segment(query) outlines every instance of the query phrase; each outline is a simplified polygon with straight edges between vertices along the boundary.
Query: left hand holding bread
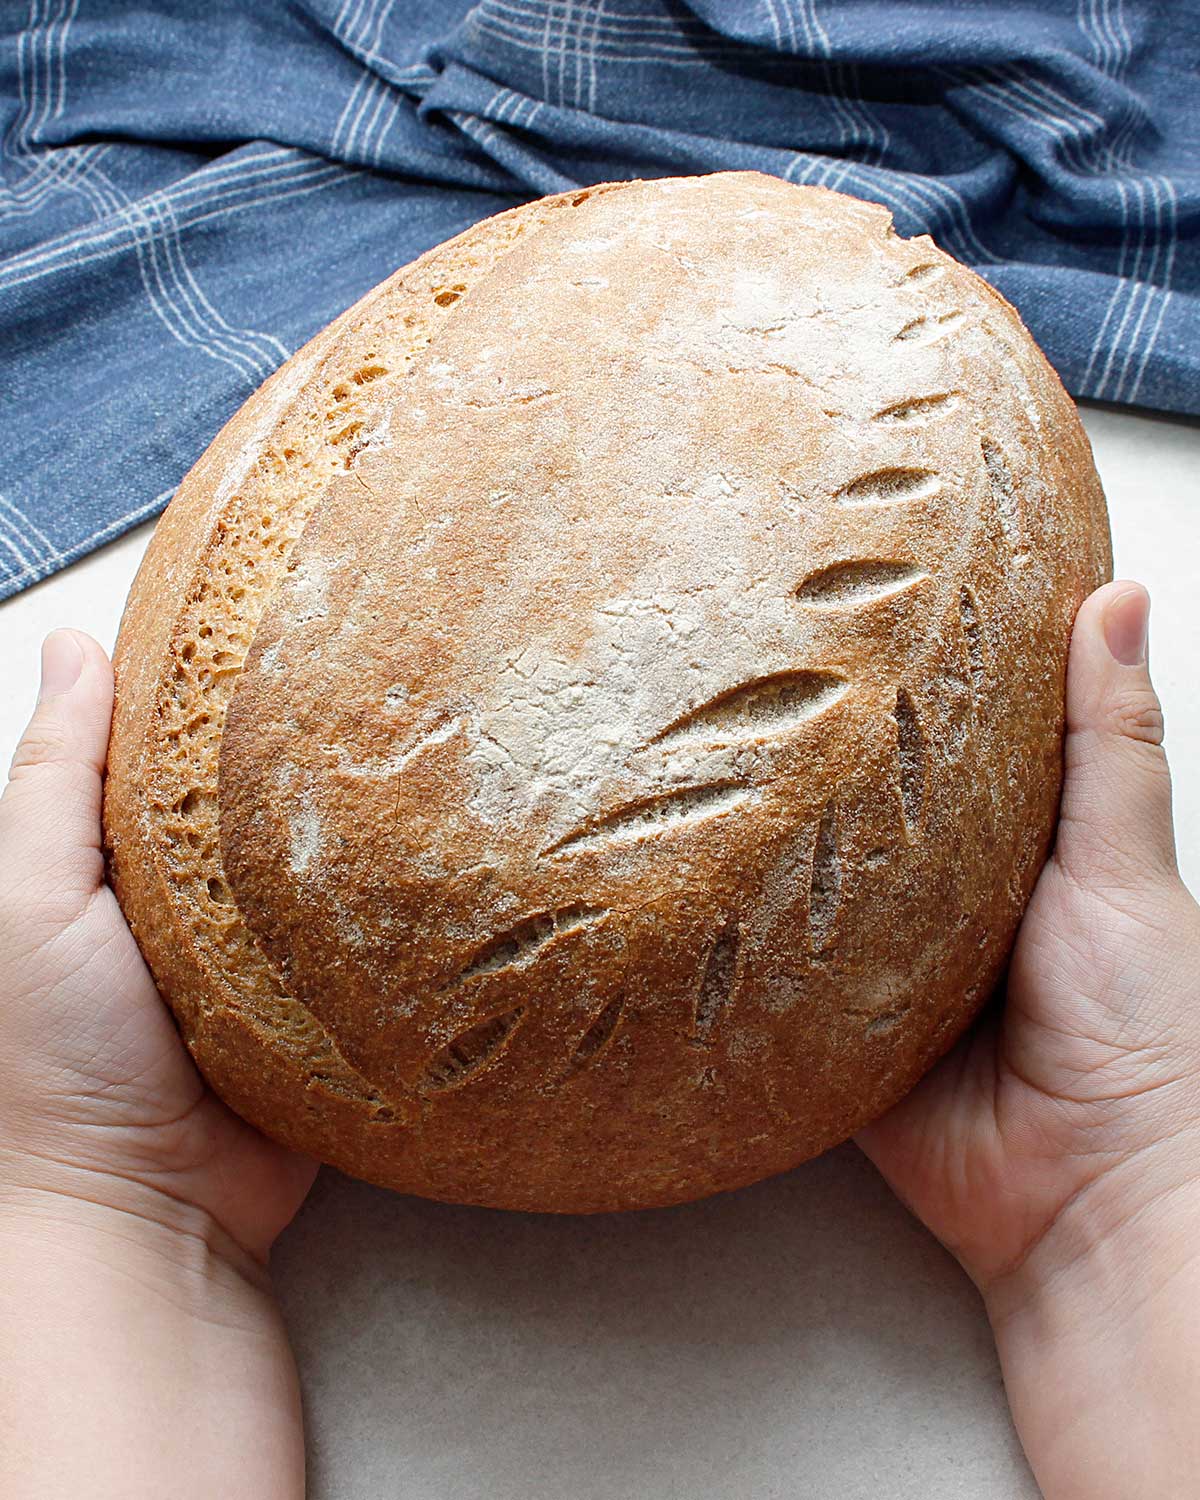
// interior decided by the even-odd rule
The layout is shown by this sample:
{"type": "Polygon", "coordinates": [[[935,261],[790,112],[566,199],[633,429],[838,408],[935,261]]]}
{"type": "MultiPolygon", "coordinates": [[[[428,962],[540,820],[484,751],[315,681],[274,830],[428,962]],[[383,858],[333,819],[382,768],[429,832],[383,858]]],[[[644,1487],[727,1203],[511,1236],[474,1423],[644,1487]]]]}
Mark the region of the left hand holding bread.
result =
{"type": "Polygon", "coordinates": [[[204,1084],[179,1037],[105,878],[99,837],[102,778],[112,701],[112,669],[98,644],[75,631],[57,631],[45,642],[40,702],[17,751],[0,808],[0,1341],[5,1352],[0,1390],[0,1493],[13,1500],[34,1496],[249,1496],[264,1500],[303,1495],[303,1449],[295,1371],[266,1270],[267,1251],[308,1191],[316,1165],[268,1141],[221,1104],[204,1084]]]}

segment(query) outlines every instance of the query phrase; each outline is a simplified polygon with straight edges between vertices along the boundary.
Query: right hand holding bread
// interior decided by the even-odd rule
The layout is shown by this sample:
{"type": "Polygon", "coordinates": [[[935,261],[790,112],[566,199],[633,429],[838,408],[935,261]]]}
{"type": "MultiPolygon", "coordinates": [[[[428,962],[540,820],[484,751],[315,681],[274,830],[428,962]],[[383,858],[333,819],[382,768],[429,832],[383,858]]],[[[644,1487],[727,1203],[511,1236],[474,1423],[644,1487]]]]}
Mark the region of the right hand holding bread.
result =
{"type": "Polygon", "coordinates": [[[1014,1418],[1038,1480],[1050,1500],[1123,1500],[1194,1496],[1200,1466],[1200,1066],[1200,910],[1177,873],[1161,713],[1145,655],[1148,596],[1139,586],[1120,581],[1096,591],[1079,612],[1070,653],[1065,787],[1056,847],[1027,911],[1012,959],[1004,1008],[985,1019],[899,1106],[859,1134],[859,1142],[907,1204],[958,1258],[983,1293],[997,1339],[1014,1418]]]}

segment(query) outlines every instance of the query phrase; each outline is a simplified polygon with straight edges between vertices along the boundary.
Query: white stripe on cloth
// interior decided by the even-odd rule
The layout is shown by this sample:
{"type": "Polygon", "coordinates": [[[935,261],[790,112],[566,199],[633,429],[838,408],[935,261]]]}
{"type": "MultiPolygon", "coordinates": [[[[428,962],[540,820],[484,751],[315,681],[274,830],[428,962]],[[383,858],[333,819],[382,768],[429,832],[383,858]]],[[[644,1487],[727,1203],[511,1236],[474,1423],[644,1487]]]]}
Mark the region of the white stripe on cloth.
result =
{"type": "Polygon", "coordinates": [[[547,7],[557,26],[557,39],[549,45],[550,55],[557,65],[557,85],[555,103],[561,107],[566,103],[564,92],[564,61],[568,40],[567,24],[568,16],[568,0],[549,0],[547,7]]]}
{"type": "Polygon", "coordinates": [[[353,160],[357,150],[364,160],[369,159],[370,137],[384,101],[389,95],[388,87],[369,65],[376,55],[386,21],[395,0],[353,0],[353,11],[348,15],[344,4],[333,27],[338,38],[359,62],[362,69],[337,121],[331,141],[331,155],[337,160],[353,160]],[[367,133],[360,148],[358,138],[364,119],[368,120],[367,133]]]}
{"type": "MultiPolygon", "coordinates": [[[[465,135],[477,143],[494,161],[509,170],[519,165],[528,165],[514,160],[520,149],[496,126],[471,113],[455,110],[446,110],[446,117],[465,135]]],[[[541,162],[542,169],[534,186],[539,192],[550,193],[566,191],[579,186],[578,180],[570,178],[541,162]]],[[[530,174],[526,171],[523,178],[530,182],[530,174]]]]}
{"type": "Polygon", "coordinates": [[[600,24],[604,19],[604,0],[592,0],[592,4],[589,8],[589,17],[591,17],[591,32],[588,37],[588,98],[586,98],[586,108],[595,114],[595,94],[597,90],[598,71],[595,65],[595,49],[600,43],[600,24]]]}
{"type": "MultiPolygon", "coordinates": [[[[973,227],[965,199],[954,187],[943,179],[901,172],[864,163],[847,163],[841,179],[867,198],[882,202],[895,213],[911,214],[923,230],[937,233],[941,241],[961,259],[977,265],[1004,264],[1004,258],[981,242],[973,227]],[[941,214],[947,215],[944,227],[936,222],[941,214]]],[[[824,174],[828,159],[804,153],[798,153],[783,175],[789,181],[813,181],[824,174]]]]}
{"type": "Polygon", "coordinates": [[[24,550],[22,544],[26,539],[4,516],[0,516],[0,542],[13,556],[21,566],[27,569],[37,565],[43,558],[32,559],[24,550]]]}
{"type": "MultiPolygon", "coordinates": [[[[1132,130],[1124,130],[1126,149],[1119,155],[1109,138],[1106,118],[1061,92],[1044,79],[992,69],[987,82],[967,86],[1002,110],[1019,117],[1055,139],[1063,160],[1081,174],[1108,173],[1121,199],[1124,228],[1117,283],[1110,298],[1080,384],[1083,392],[1098,399],[1130,400],[1140,386],[1165,313],[1178,245],[1177,199],[1174,184],[1161,175],[1131,171],[1132,130]],[[1139,349],[1149,310],[1156,302],[1159,308],[1144,345],[1139,349]],[[1130,192],[1136,197],[1136,210],[1130,214],[1130,192]],[[1136,313],[1131,335],[1126,333],[1136,313]],[[1104,358],[1098,376],[1095,366],[1104,358]]],[[[1123,67],[1128,57],[1110,48],[1115,29],[1092,38],[1095,51],[1105,62],[1123,67]]]]}
{"type": "Polygon", "coordinates": [[[1169,301],[1178,239],[1177,197],[1174,184],[1164,177],[1148,176],[1144,181],[1154,200],[1155,228],[1153,254],[1143,277],[1134,281],[1134,292],[1127,301],[1124,313],[1115,333],[1100,385],[1100,390],[1107,390],[1110,374],[1116,380],[1111,389],[1111,400],[1132,403],[1140,386],[1169,301]],[[1158,310],[1144,345],[1141,341],[1148,315],[1156,302],[1158,310]],[[1139,315],[1130,334],[1126,332],[1136,302],[1139,315]],[[1124,356],[1117,374],[1114,356],[1118,352],[1124,356]],[[1160,272],[1160,249],[1164,263],[1160,272]]]}
{"type": "MultiPolygon", "coordinates": [[[[290,148],[278,148],[260,155],[206,169],[139,200],[142,213],[163,201],[173,212],[180,230],[228,214],[354,178],[357,172],[290,148]]],[[[0,291],[72,267],[126,251],[133,247],[136,237],[130,208],[119,208],[100,226],[71,231],[30,251],[10,257],[0,268],[0,291]]]]}
{"type": "MultiPolygon", "coordinates": [[[[36,564],[30,564],[21,551],[8,538],[4,533],[0,530],[0,545],[12,554],[19,564],[23,565],[17,576],[27,575],[36,564]]],[[[3,582],[3,574],[0,572],[0,582],[3,582]]]]}
{"type": "Polygon", "coordinates": [[[0,220],[19,218],[38,211],[46,200],[59,190],[77,192],[86,197],[84,174],[109,148],[106,143],[84,147],[72,146],[45,148],[38,156],[37,165],[12,187],[0,187],[0,220]]]}
{"type": "Polygon", "coordinates": [[[594,108],[596,77],[596,67],[597,23],[603,0],[581,0],[574,56],[574,77],[573,98],[575,107],[581,110],[590,110],[594,108]]]}
{"type": "Polygon", "coordinates": [[[168,205],[160,213],[148,218],[145,248],[167,299],[170,316],[163,319],[171,332],[181,329],[186,336],[180,342],[195,341],[205,354],[245,370],[253,384],[260,384],[288,354],[280,341],[268,335],[232,328],[216,311],[200,289],[186,261],[178,226],[168,205]]]}
{"type": "MultiPolygon", "coordinates": [[[[598,28],[604,35],[624,42],[635,37],[646,39],[658,38],[673,42],[689,39],[703,44],[707,40],[715,40],[716,44],[741,54],[762,49],[736,39],[728,39],[716,33],[703,21],[682,11],[669,16],[653,16],[612,12],[599,19],[598,28]]],[[[540,52],[542,39],[545,34],[548,9],[559,11],[571,0],[549,0],[549,6],[542,0],[481,0],[470,16],[471,25],[475,25],[501,14],[513,29],[522,33],[521,40],[530,52],[540,52]]]]}
{"type": "MultiPolygon", "coordinates": [[[[857,87],[857,76],[855,70],[834,57],[831,39],[818,13],[818,0],[799,0],[806,16],[806,26],[825,62],[824,72],[831,100],[848,128],[843,130],[841,145],[856,140],[860,135],[869,153],[869,163],[875,165],[883,164],[889,142],[889,132],[875,117],[862,99],[857,87]]],[[[848,166],[844,165],[832,174],[825,184],[837,189],[845,178],[848,166]]]]}
{"type": "MultiPolygon", "coordinates": [[[[837,122],[839,149],[860,138],[872,162],[882,163],[889,143],[889,132],[869,111],[858,92],[853,68],[832,60],[832,42],[817,12],[817,0],[795,0],[800,12],[794,15],[792,0],[763,0],[766,17],[774,38],[774,50],[722,37],[697,18],[681,14],[669,17],[603,14],[603,0],[594,0],[588,19],[590,33],[585,47],[582,27],[576,40],[574,55],[577,73],[586,54],[588,68],[594,71],[597,58],[616,62],[697,65],[710,61],[739,60],[753,53],[756,61],[790,69],[798,56],[819,66],[837,122]],[[803,43],[796,29],[797,20],[804,29],[803,43]]],[[[561,106],[568,103],[563,83],[567,25],[574,13],[574,0],[539,5],[528,0],[486,0],[470,14],[474,26],[541,56],[544,100],[561,106]],[[559,90],[551,88],[550,61],[557,61],[559,90]],[[561,21],[561,35],[555,35],[555,25],[561,21]]],[[[830,178],[841,171],[841,158],[832,156],[826,169],[830,178]]],[[[586,108],[594,108],[594,84],[590,87],[586,108]]],[[[576,107],[585,108],[584,101],[575,95],[576,107]]]]}
{"type": "MultiPolygon", "coordinates": [[[[775,62],[782,68],[793,67],[794,57],[722,38],[714,39],[714,33],[700,22],[659,22],[649,17],[592,18],[596,33],[595,52],[601,59],[637,63],[701,64],[713,60],[741,60],[751,53],[758,64],[775,62]]],[[[539,6],[535,12],[524,11],[512,0],[486,0],[469,17],[478,34],[489,34],[518,46],[542,61],[543,92],[546,102],[554,103],[548,67],[552,56],[558,58],[558,44],[551,41],[552,10],[556,21],[561,5],[539,6]]]]}
{"type": "Polygon", "coordinates": [[[19,561],[25,569],[45,564],[52,569],[63,562],[63,557],[48,536],[20,509],[5,496],[0,494],[0,541],[19,561]],[[32,550],[34,556],[28,555],[27,548],[32,550]]]}
{"type": "MultiPolygon", "coordinates": [[[[904,211],[913,215],[923,225],[943,214],[948,222],[938,233],[964,259],[979,264],[1002,264],[1004,259],[981,242],[973,229],[964,197],[949,183],[894,171],[867,163],[849,162],[798,151],[781,175],[787,180],[821,183],[833,165],[855,189],[887,204],[896,212],[904,211]]],[[[479,115],[461,111],[447,111],[448,116],[503,165],[508,165],[513,149],[504,136],[489,125],[488,121],[530,129],[546,101],[533,100],[504,87],[497,89],[479,115]],[[467,131],[467,122],[474,122],[467,131]]],[[[555,177],[564,187],[577,185],[564,178],[555,177]]]]}
{"type": "Polygon", "coordinates": [[[45,558],[28,564],[18,572],[6,575],[0,570],[0,594],[6,596],[56,570],[57,566],[74,560],[108,540],[160,511],[174,494],[174,485],[73,544],[64,552],[56,555],[55,559],[45,558]]]}
{"type": "Polygon", "coordinates": [[[85,185],[100,218],[123,212],[133,227],[135,253],[148,304],[176,340],[228,364],[257,386],[288,353],[284,345],[271,335],[233,328],[216,310],[202,291],[187,262],[179,231],[169,202],[151,195],[142,204],[134,203],[97,168],[91,181],[85,185]]]}
{"type": "MultiPolygon", "coordinates": [[[[1134,226],[1128,214],[1128,201],[1121,187],[1124,226],[1117,284],[1106,308],[1083,379],[1083,387],[1098,398],[1106,396],[1118,401],[1136,401],[1169,304],[1179,237],[1177,195],[1174,183],[1163,175],[1145,174],[1131,182],[1138,190],[1140,211],[1136,218],[1138,237],[1135,265],[1139,264],[1148,228],[1145,191],[1148,187],[1155,199],[1155,250],[1164,235],[1163,210],[1169,222],[1165,261],[1160,285],[1150,287],[1124,276],[1134,226]],[[1149,309],[1156,300],[1158,307],[1136,364],[1138,345],[1149,309]],[[1142,305],[1131,340],[1123,342],[1123,331],[1138,300],[1142,305]],[[1125,356],[1115,386],[1110,390],[1116,352],[1123,343],[1125,356]],[[1098,381],[1090,386],[1095,364],[1107,346],[1109,353],[1098,381]],[[1109,336],[1108,329],[1124,296],[1124,308],[1116,332],[1109,336]]],[[[1093,45],[1101,69],[1115,79],[1122,75],[1132,55],[1132,39],[1125,21],[1122,0],[1115,0],[1115,10],[1108,0],[1079,0],[1077,23],[1093,45]]],[[[1109,163],[1119,171],[1130,169],[1138,114],[1132,107],[1113,143],[1109,163]]],[[[1145,279],[1154,282],[1152,273],[1145,279]]]]}
{"type": "Polygon", "coordinates": [[[33,540],[41,544],[54,559],[58,559],[60,555],[52,541],[32,520],[27,514],[10,501],[7,497],[0,495],[0,506],[12,513],[13,520],[8,524],[14,525],[19,534],[29,533],[33,540]]]}
{"type": "Polygon", "coordinates": [[[497,123],[506,123],[518,129],[531,130],[538,115],[545,106],[544,101],[534,100],[507,87],[502,87],[490,100],[486,110],[497,123]]]}
{"type": "MultiPolygon", "coordinates": [[[[28,23],[17,39],[18,91],[20,106],[3,143],[3,155],[16,166],[29,165],[24,177],[11,188],[0,189],[0,203],[9,205],[3,217],[26,212],[31,199],[35,207],[62,186],[58,151],[40,141],[49,119],[61,117],[66,91],[65,52],[67,34],[80,0],[57,0],[58,13],[50,13],[55,0],[46,0],[44,14],[42,0],[31,0],[28,23]]],[[[95,148],[68,148],[77,154],[72,164],[75,173],[82,172],[95,154],[95,148]]]]}
{"type": "MultiPolygon", "coordinates": [[[[76,246],[67,263],[75,265],[132,247],[149,307],[175,340],[233,368],[253,389],[289,354],[285,345],[272,335],[232,327],[217,311],[201,289],[186,261],[175,204],[170,188],[138,202],[121,201],[124,195],[107,183],[124,235],[122,242],[109,244],[84,254],[76,246]]],[[[245,192],[246,182],[233,180],[228,170],[212,172],[218,187],[204,200],[195,189],[175,197],[188,207],[187,223],[194,224],[220,213],[249,207],[254,203],[288,196],[345,176],[340,169],[324,163],[321,182],[295,187],[294,153],[272,152],[261,156],[286,157],[283,192],[277,182],[257,193],[254,198],[213,208],[219,197],[245,192]]],[[[34,272],[26,266],[24,275],[10,276],[14,264],[0,269],[0,289],[61,268],[61,261],[47,267],[44,256],[42,266],[34,272]]],[[[261,157],[242,162],[251,168],[242,177],[282,177],[279,167],[265,169],[253,166],[261,157]]]]}
{"type": "Polygon", "coordinates": [[[709,61],[744,59],[747,55],[792,70],[798,58],[819,68],[837,125],[836,149],[807,180],[840,181],[849,169],[839,152],[852,143],[862,144],[872,165],[883,161],[890,135],[855,92],[852,70],[832,60],[832,44],[816,9],[816,0],[798,0],[800,10],[797,16],[789,0],[764,0],[767,19],[774,37],[774,50],[722,38],[693,17],[605,16],[602,0],[592,5],[572,36],[571,29],[576,22],[575,0],[535,5],[526,0],[486,0],[470,14],[475,30],[518,45],[541,60],[544,102],[563,108],[594,109],[597,60],[646,64],[701,65],[709,61]],[[575,89],[567,90],[567,60],[573,63],[575,89]],[[802,42],[795,26],[798,20],[804,29],[802,42]],[[585,69],[589,77],[586,91],[581,84],[585,69]]]}
{"type": "Polygon", "coordinates": [[[135,226],[134,247],[140,276],[149,307],[176,341],[231,366],[252,385],[259,384],[262,378],[252,357],[218,337],[214,337],[181,294],[178,273],[169,253],[159,257],[157,239],[163,232],[134,204],[132,221],[135,226]]]}

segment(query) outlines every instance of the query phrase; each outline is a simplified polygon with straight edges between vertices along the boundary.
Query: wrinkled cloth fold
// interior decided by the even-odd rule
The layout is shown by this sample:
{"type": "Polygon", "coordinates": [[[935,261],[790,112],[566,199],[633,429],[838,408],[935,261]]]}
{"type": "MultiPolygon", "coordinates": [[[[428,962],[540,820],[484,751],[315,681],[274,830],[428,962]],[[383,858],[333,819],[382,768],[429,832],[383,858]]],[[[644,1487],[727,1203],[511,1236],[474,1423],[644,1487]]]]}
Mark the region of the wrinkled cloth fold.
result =
{"type": "Polygon", "coordinates": [[[482,217],[542,194],[609,179],[750,168],[883,202],[903,235],[927,232],[1013,301],[1074,395],[1186,413],[1200,411],[1200,12],[1192,0],[890,0],[366,0],[159,0],[151,11],[120,0],[33,0],[0,37],[0,401],[0,599],[36,581],[158,511],[224,420],[293,349],[392,270],[482,217]]]}

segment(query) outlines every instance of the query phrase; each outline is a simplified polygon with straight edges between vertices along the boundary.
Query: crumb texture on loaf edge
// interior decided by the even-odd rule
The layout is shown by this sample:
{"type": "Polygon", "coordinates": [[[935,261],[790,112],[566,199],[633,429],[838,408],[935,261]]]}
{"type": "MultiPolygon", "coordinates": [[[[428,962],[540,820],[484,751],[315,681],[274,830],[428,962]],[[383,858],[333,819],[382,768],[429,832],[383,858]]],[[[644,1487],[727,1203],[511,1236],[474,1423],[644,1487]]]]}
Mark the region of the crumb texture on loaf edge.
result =
{"type": "MultiPolygon", "coordinates": [[[[370,1163],[358,1144],[364,1116],[380,1126],[409,1123],[402,1104],[380,1093],[342,1057],[331,1037],[287,990],[281,975],[244,929],[222,870],[216,838],[216,768],[225,706],[254,634],[254,590],[264,603],[325,480],[344,468],[376,420],[380,393],[423,347],[418,297],[443,310],[454,306],[472,284],[470,272],[453,263],[445,247],[395,278],[407,299],[402,314],[409,353],[390,348],[366,318],[334,339],[336,325],[293,361],[310,362],[275,401],[282,417],[265,402],[271,441],[250,437],[253,467],[233,495],[225,481],[236,468],[229,460],[248,435],[223,433],[196,482],[196,508],[207,505],[207,549],[194,571],[168,652],[170,666],[159,687],[160,734],[144,826],[156,828],[152,863],[180,918],[164,944],[192,943],[198,982],[179,984],[179,958],[168,953],[155,972],[210,1069],[236,1104],[241,1088],[261,1121],[264,1093],[274,1090],[282,1135],[295,1117],[297,1088],[316,1094],[336,1133],[327,1154],[354,1170],[370,1163]],[[267,1081],[239,1074],[243,1053],[235,1036],[223,1054],[217,1032],[245,1026],[266,1044],[280,1076],[267,1081]],[[239,996],[224,978],[227,967],[254,980],[239,996]],[[308,424],[299,441],[287,440],[298,411],[308,424]],[[213,624],[223,605],[233,627],[227,635],[213,624]],[[189,874],[178,857],[181,847],[197,853],[189,874]],[[179,765],[174,782],[165,774],[172,754],[179,765]],[[413,285],[416,269],[428,263],[425,282],[413,285]],[[164,740],[183,749],[164,754],[164,740]],[[287,504],[293,482],[300,494],[287,504]]],[[[882,408],[877,418],[884,427],[918,426],[954,408],[953,393],[935,392],[882,408]]],[[[872,473],[847,488],[847,504],[892,503],[897,488],[927,494],[930,485],[920,470],[909,469],[893,484],[872,473]]],[[[877,571],[823,581],[814,594],[881,593],[915,578],[877,571]]],[[[836,916],[837,882],[824,875],[820,889],[821,942],[836,916]]],[[[489,1058],[521,1020],[518,1016],[477,1037],[489,1058]]],[[[908,697],[899,716],[901,771],[914,720],[908,697]]],[[[515,214],[550,214],[581,196],[566,195],[515,214]]],[[[171,566],[177,573],[196,539],[175,537],[171,566]]],[[[1001,526],[1011,526],[1009,496],[1001,477],[996,497],[1001,526]]],[[[116,869],[122,868],[120,811],[110,817],[116,869]]],[[[416,1161],[399,1173],[419,1185],[421,1167],[416,1161]]],[[[611,1001],[603,1015],[616,1024],[624,1007],[611,1001]]],[[[910,773],[905,811],[911,817],[915,804],[910,773]]],[[[144,904],[150,923],[159,922],[151,896],[144,904]]],[[[717,1007],[709,1000],[704,1005],[705,1029],[717,1007]]],[[[384,299],[380,288],[359,309],[384,299]]],[[[301,1143],[312,1150],[312,1122],[301,1143]]],[[[250,426],[250,407],[234,421],[250,426]]],[[[146,946],[146,921],[139,921],[139,936],[146,946]]],[[[604,1034],[591,1052],[611,1044],[604,1034]]],[[[728,964],[713,965],[726,981],[728,964]]]]}
{"type": "Polygon", "coordinates": [[[114,655],[118,690],[103,809],[111,876],[123,909],[190,1046],[224,1098],[261,1123],[282,1139],[310,1150],[324,1129],[331,1160],[364,1119],[380,1127],[404,1125],[374,1087],[346,1061],[332,1036],[289,989],[248,928],[225,879],[219,842],[218,775],[225,712],[267,600],[286,570],[289,553],[334,473],[347,468],[380,401],[426,348],[459,299],[518,239],[589,196],[575,192],[526,205],[484,221],[400,270],[354,305],[287,361],[228,423],[183,482],[160,521],[133,586],[114,655]]]}

